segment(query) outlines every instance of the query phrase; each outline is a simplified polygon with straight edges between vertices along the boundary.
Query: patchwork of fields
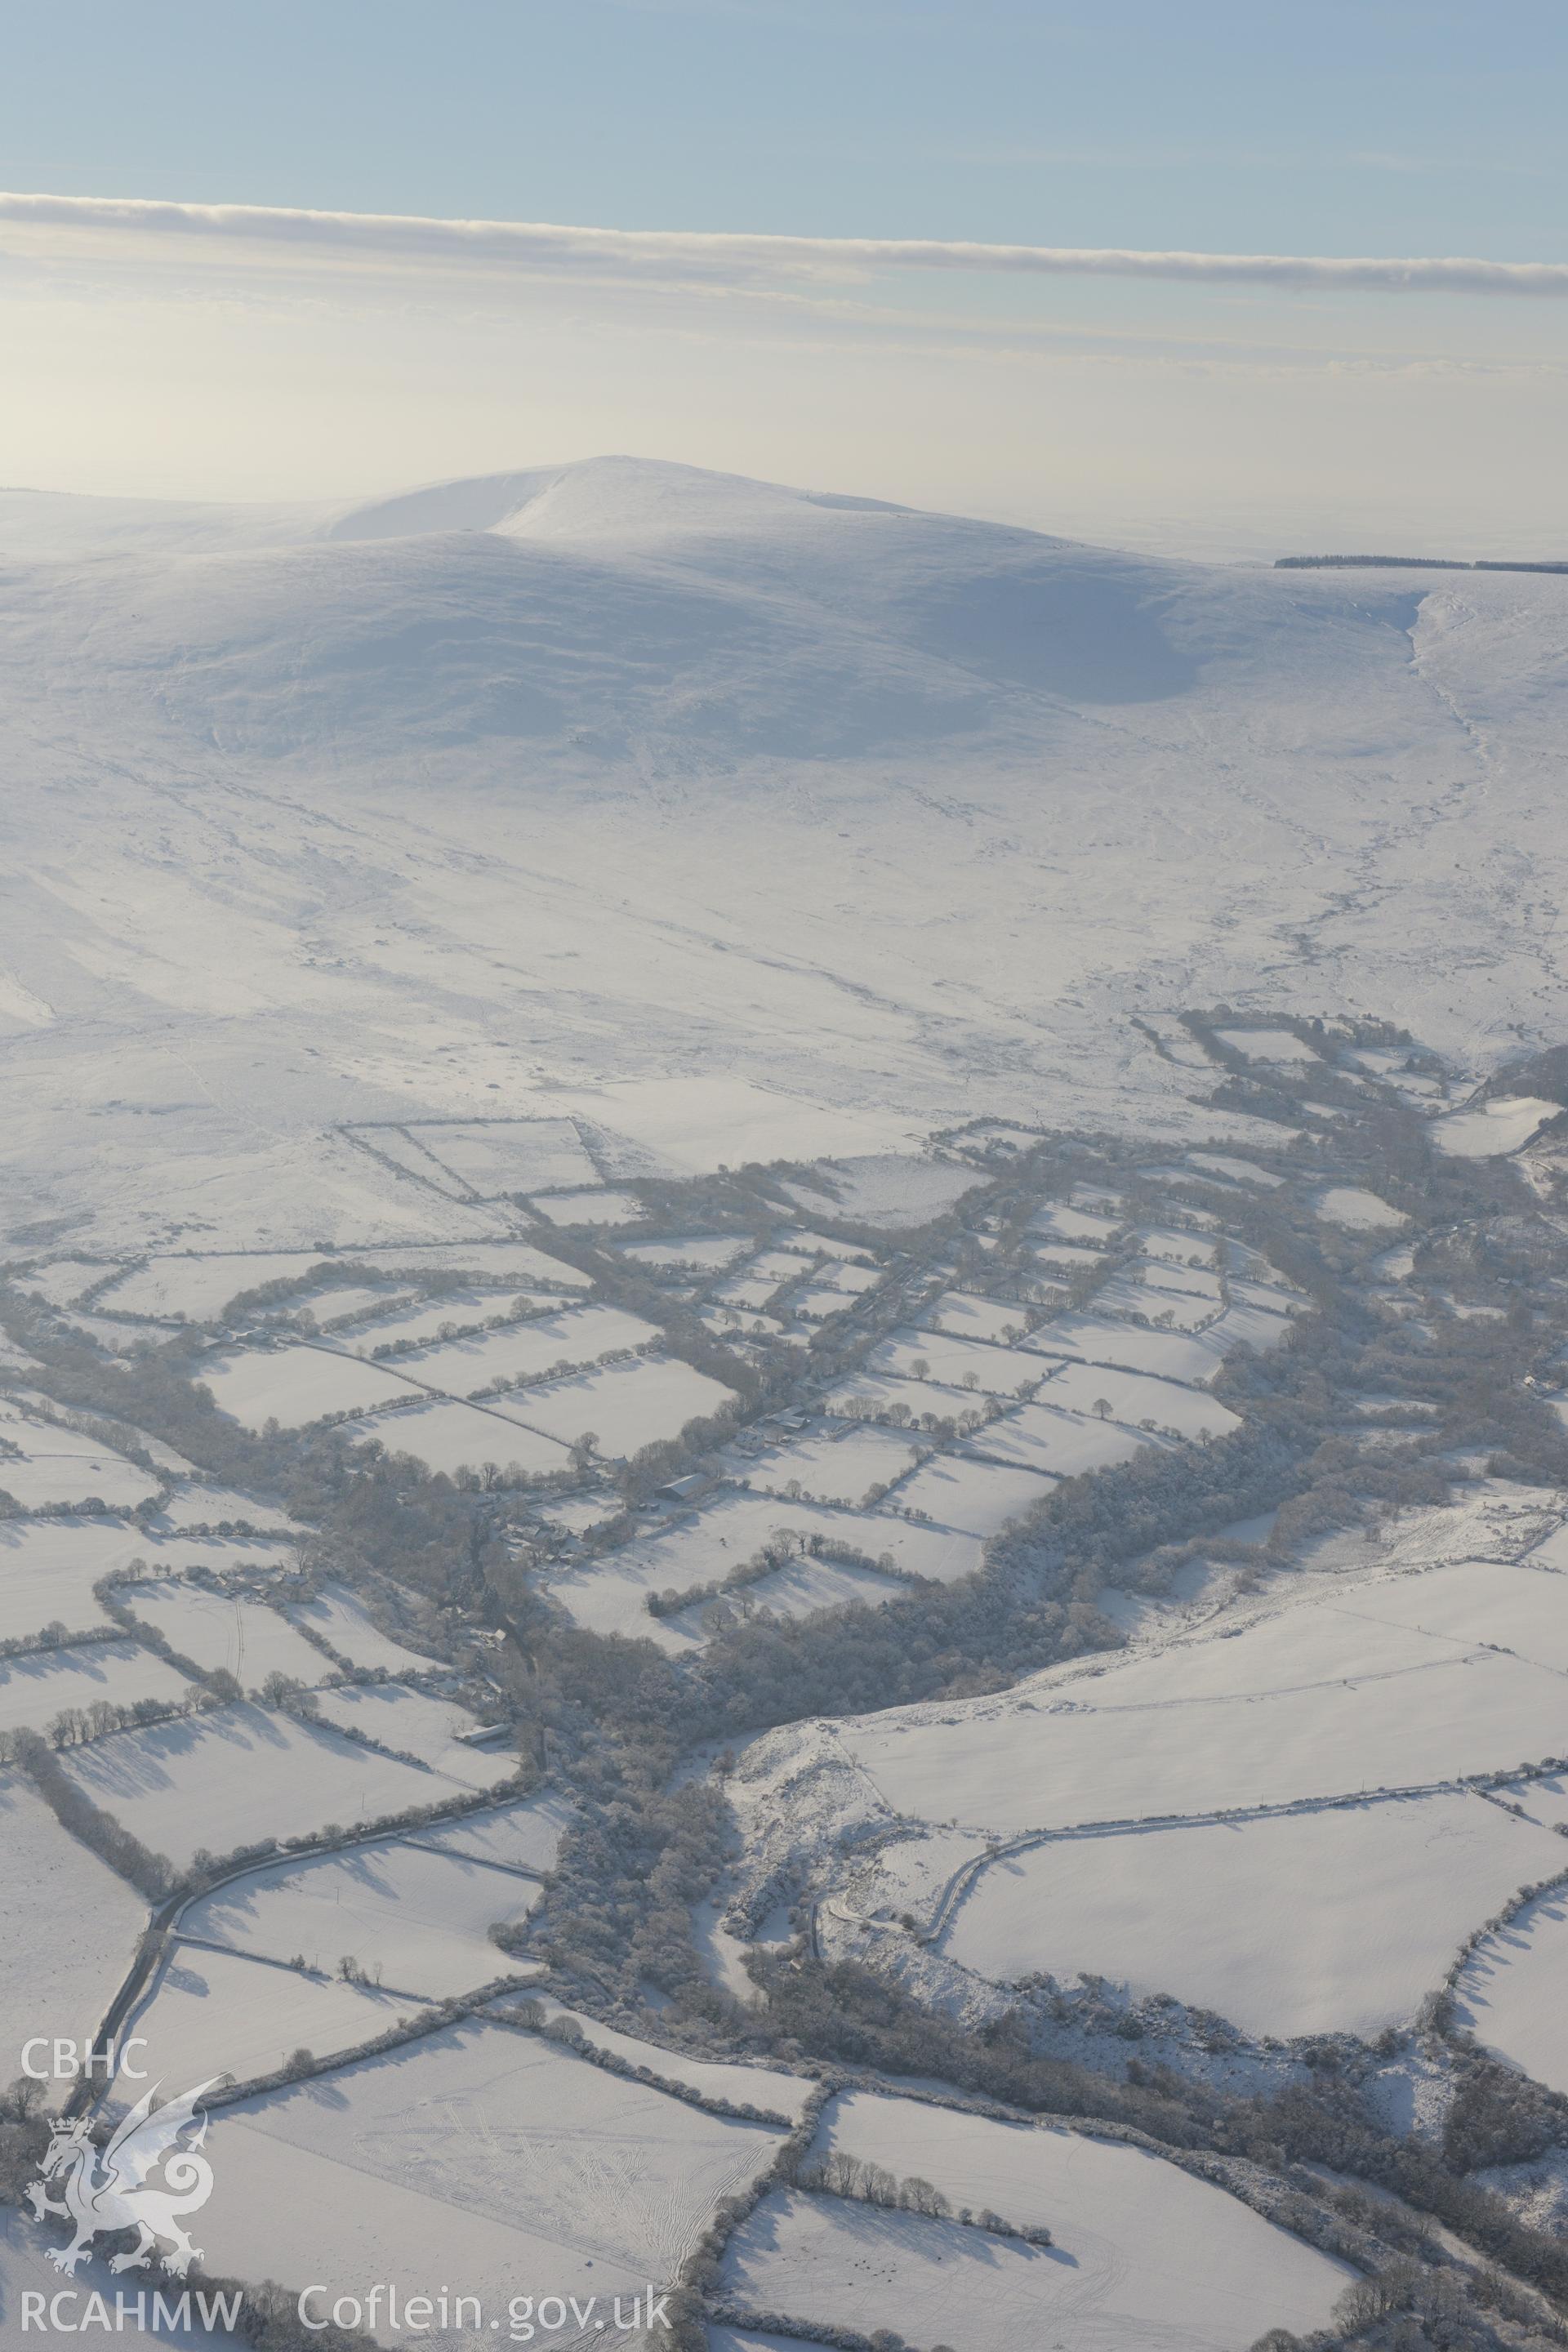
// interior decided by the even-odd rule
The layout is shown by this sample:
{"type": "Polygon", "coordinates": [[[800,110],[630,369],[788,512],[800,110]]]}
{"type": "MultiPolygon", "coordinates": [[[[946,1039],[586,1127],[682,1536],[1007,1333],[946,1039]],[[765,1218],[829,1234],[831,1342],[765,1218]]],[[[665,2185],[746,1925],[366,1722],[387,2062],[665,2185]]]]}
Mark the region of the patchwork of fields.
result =
{"type": "MultiPolygon", "coordinates": [[[[700,2277],[711,2352],[879,2335],[994,2352],[1020,2340],[1243,2352],[1268,2327],[1322,2328],[1360,2263],[1270,2176],[1188,2166],[1182,2151],[966,2102],[938,2063],[839,2088],[808,2039],[770,2032],[771,1972],[856,1964],[922,2016],[1121,2087],[1146,2064],[1241,2095],[1301,2079],[1314,2048],[1432,2066],[1433,2017],[1524,2077],[1568,2092],[1553,1989],[1561,1966],[1568,1510],[1562,1489],[1466,1458],[1451,1479],[1292,1522],[1289,1480],[1210,1513],[1197,1535],[1092,1552],[1113,1497],[1196,1493],[1255,1444],[1323,1328],[1304,1236],[1326,1234],[1412,1350],[1445,1334],[1405,1211],[1259,1142],[1025,1183],[984,1157],[1035,1150],[1025,1128],[923,1156],[853,1152],[735,1205],[711,1184],[684,1218],[579,1118],[363,1125],[350,1150],[486,1230],[356,1250],[171,1253],[132,1265],[60,1256],[28,1296],[86,1342],[91,1318],[186,1350],[193,1452],[23,1395],[0,1431],[0,1486],[38,1478],[0,1531],[0,1727],[27,1769],[6,1776],[12,1896],[42,1905],[0,1949],[0,1998],[20,2028],[42,2007],[90,2032],[118,1995],[157,2075],[218,2082],[208,2261],[233,2274],[426,2286],[459,2273],[489,2308],[521,2277],[578,2301],[700,2277]],[[580,1702],[546,1681],[554,1644],[590,1676],[603,1646],[676,1714],[694,1675],[743,1672],[751,1638],[769,1663],[671,1786],[715,1811],[682,1814],[679,1874],[632,1842],[580,1702]],[[831,1684],[837,1649],[874,1658],[857,1703],[816,1717],[788,1690],[831,1684]],[[660,1926],[617,1979],[615,1941],[655,1898],[660,1926]],[[993,1626],[1064,1631],[1025,1671],[993,1626]],[[933,1662],[933,1696],[899,1702],[893,1679],[933,1662]],[[93,1915],[64,1965],[48,1957],[79,1904],[93,1915]],[[466,1514],[461,1569],[431,1531],[466,1514]],[[814,2137],[774,2172],[791,2128],[814,2137]]],[[[1420,1365],[1387,1366],[1336,1409],[1347,1484],[1408,1441],[1420,1365]]],[[[1237,1026],[1237,1057],[1267,1072],[1317,1064],[1237,1026]]]]}

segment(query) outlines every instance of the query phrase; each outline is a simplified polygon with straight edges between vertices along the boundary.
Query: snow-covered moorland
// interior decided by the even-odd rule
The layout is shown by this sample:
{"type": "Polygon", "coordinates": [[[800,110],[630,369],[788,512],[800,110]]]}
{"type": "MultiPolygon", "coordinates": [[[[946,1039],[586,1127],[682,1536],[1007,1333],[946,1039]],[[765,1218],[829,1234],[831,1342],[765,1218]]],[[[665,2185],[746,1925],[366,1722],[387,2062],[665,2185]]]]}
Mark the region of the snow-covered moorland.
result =
{"type": "MultiPolygon", "coordinates": [[[[7,799],[9,1030],[33,1044],[13,1077],[11,1213],[82,1207],[72,1245],[258,1249],[500,1234],[504,1192],[558,1177],[570,1132],[616,1177],[767,1156],[834,1157],[807,1200],[854,1217],[906,1214],[876,1160],[954,1114],[1191,1126],[1181,1068],[1125,1024],[1128,1011],[1246,995],[1266,966],[1272,1005],[1364,1004],[1484,1066],[1563,1026],[1565,982],[1513,889],[1513,844],[1557,857],[1540,797],[1567,583],[1550,577],[1275,573],[1126,556],[1030,533],[617,457],[435,490],[346,513],[284,516],[266,543],[220,514],[198,553],[149,506],[130,538],[118,508],[75,502],[72,542],[51,559],[35,524],[4,583],[5,767],[30,788],[7,799]],[[376,1122],[405,1122],[446,1160],[443,1190],[376,1146],[376,1122]],[[184,1076],[188,1068],[245,1069],[245,1130],[184,1076]],[[710,1088],[672,1118],[647,1097],[664,1076],[710,1088]]],[[[0,493],[0,549],[26,502],[0,493]]]]}

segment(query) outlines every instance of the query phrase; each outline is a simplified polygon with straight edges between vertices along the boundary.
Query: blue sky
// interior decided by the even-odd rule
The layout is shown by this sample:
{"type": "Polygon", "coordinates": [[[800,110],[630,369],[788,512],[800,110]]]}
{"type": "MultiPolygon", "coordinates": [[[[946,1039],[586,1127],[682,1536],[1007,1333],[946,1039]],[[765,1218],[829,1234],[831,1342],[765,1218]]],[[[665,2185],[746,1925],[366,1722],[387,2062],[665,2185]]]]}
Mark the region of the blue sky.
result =
{"type": "Polygon", "coordinates": [[[1563,103],[1568,16],[1560,0],[1507,0],[1500,6],[1388,0],[33,0],[9,12],[0,120],[7,185],[24,189],[657,226],[1336,253],[1473,253],[1498,258],[1555,258],[1564,247],[1563,103]]]}
{"type": "MultiPolygon", "coordinates": [[[[1568,554],[1568,516],[1553,501],[1568,374],[1568,298],[1139,279],[816,263],[799,271],[693,268],[669,249],[634,267],[456,255],[276,235],[25,215],[0,194],[0,439],[10,480],[161,495],[353,497],[413,482],[624,450],[1195,552],[1451,539],[1459,551],[1568,554]]],[[[22,0],[6,14],[0,176],[10,192],[649,229],[1334,257],[1443,257],[1568,264],[1563,120],[1568,17],[1563,0],[22,0]]]]}

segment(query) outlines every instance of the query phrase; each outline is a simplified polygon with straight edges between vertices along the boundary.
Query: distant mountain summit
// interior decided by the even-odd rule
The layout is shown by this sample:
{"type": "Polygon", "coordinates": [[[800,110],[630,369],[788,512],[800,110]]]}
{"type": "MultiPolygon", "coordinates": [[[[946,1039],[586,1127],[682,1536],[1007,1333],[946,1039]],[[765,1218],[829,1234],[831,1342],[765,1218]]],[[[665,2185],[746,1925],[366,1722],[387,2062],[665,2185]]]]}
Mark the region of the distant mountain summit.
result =
{"type": "Polygon", "coordinates": [[[879,501],[804,490],[667,461],[611,455],[553,467],[437,483],[356,507],[334,518],[321,535],[332,539],[381,539],[452,530],[490,530],[525,538],[675,539],[785,529],[800,509],[907,516],[910,509],[879,501]]]}

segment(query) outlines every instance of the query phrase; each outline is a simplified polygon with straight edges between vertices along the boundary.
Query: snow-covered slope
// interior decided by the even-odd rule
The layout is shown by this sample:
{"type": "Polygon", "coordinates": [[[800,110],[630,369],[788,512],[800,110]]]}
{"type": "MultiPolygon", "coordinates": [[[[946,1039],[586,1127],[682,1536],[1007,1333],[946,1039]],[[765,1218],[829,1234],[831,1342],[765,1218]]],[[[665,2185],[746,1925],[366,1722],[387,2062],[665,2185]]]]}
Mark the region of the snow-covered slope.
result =
{"type": "MultiPolygon", "coordinates": [[[[737,1122],[771,1089],[858,1121],[849,1150],[979,1112],[1190,1127],[1193,1081],[1128,1025],[1128,1012],[1216,999],[1384,1013],[1477,1071],[1568,1027],[1562,956],[1539,908],[1563,895],[1556,822],[1568,580],[1231,571],[1121,555],[1004,528],[619,457],[432,488],[351,510],[154,508],[143,503],[0,495],[0,751],[5,779],[0,985],[13,1230],[47,1212],[116,1247],[174,1227],[211,1246],[407,1235],[410,1188],[331,1134],[344,1121],[595,1110],[602,1086],[731,1077],[737,1122]]],[[[452,1232],[499,1229],[492,1213],[447,1202],[452,1232]]]]}
{"type": "Polygon", "coordinates": [[[331,519],[321,506],[300,504],[241,505],[107,497],[0,488],[0,561],[17,558],[51,560],[131,551],[192,552],[258,546],[300,540],[331,519]]]}

